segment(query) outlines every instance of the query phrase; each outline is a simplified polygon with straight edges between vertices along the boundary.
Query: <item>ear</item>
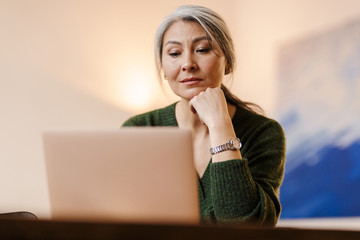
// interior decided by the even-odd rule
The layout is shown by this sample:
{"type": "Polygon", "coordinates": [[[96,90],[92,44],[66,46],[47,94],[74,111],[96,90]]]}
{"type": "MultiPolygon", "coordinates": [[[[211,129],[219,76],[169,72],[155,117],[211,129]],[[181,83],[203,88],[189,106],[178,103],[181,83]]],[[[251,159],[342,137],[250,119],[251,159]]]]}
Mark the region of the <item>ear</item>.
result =
{"type": "Polygon", "coordinates": [[[228,63],[226,63],[225,70],[225,75],[226,75],[232,72],[233,70],[231,66],[230,67],[228,63]]]}

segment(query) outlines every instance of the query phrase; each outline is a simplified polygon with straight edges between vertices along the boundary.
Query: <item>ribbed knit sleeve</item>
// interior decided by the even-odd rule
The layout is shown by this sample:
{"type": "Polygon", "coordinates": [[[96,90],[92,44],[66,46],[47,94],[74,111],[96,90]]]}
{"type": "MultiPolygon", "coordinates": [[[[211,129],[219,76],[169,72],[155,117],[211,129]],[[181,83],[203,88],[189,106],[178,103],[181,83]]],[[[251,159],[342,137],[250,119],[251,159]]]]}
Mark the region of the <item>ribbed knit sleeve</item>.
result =
{"type": "Polygon", "coordinates": [[[256,208],[259,198],[257,191],[256,185],[251,176],[251,174],[247,166],[247,160],[243,159],[239,160],[232,160],[221,163],[210,163],[210,171],[211,193],[214,209],[214,214],[218,221],[229,222],[239,221],[244,221],[243,217],[252,212],[254,208],[256,208]]]}

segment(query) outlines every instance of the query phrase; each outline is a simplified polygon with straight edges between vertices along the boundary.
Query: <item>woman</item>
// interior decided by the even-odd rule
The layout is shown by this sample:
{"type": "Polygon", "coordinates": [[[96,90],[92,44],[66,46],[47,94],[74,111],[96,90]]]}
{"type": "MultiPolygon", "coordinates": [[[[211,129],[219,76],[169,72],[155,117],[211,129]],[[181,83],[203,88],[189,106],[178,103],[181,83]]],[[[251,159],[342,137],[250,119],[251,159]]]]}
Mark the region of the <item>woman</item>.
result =
{"type": "Polygon", "coordinates": [[[167,107],[133,117],[126,121],[122,126],[177,126],[181,128],[191,129],[193,136],[194,162],[199,178],[200,213],[203,222],[220,223],[231,223],[252,222],[275,225],[279,217],[281,208],[278,196],[284,170],[285,154],[285,139],[281,126],[275,121],[258,114],[253,110],[254,105],[241,101],[230,93],[222,83],[225,75],[233,73],[235,58],[233,43],[227,27],[219,15],[207,8],[198,6],[181,6],[163,21],[157,32],[155,45],[155,53],[159,76],[167,80],[173,92],[180,97],[179,101],[167,107]]]}

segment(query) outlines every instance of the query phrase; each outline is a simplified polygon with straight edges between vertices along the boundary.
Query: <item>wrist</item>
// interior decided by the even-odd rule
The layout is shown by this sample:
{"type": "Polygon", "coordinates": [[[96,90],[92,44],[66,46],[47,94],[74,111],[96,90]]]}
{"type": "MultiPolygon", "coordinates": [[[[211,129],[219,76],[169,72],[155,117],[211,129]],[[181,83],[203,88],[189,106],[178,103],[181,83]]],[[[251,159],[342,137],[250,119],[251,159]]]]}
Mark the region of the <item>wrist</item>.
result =
{"type": "Polygon", "coordinates": [[[219,120],[215,120],[214,122],[207,125],[208,128],[210,133],[212,132],[221,131],[227,131],[225,130],[229,128],[233,129],[233,127],[232,122],[230,118],[225,118],[227,119],[219,120]]]}

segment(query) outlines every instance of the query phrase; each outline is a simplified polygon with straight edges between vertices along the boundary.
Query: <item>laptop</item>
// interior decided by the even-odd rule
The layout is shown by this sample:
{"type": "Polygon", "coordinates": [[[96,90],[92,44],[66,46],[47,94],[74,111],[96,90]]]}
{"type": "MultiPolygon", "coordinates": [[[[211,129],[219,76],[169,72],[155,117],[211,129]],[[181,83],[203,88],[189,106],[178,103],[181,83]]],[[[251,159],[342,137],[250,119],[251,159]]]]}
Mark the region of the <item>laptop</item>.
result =
{"type": "Polygon", "coordinates": [[[197,177],[193,162],[192,140],[190,131],[172,127],[127,127],[116,130],[89,130],[45,131],[43,135],[43,142],[47,174],[51,212],[51,220],[90,221],[109,221],[135,223],[195,224],[199,223],[199,209],[197,177]]]}

